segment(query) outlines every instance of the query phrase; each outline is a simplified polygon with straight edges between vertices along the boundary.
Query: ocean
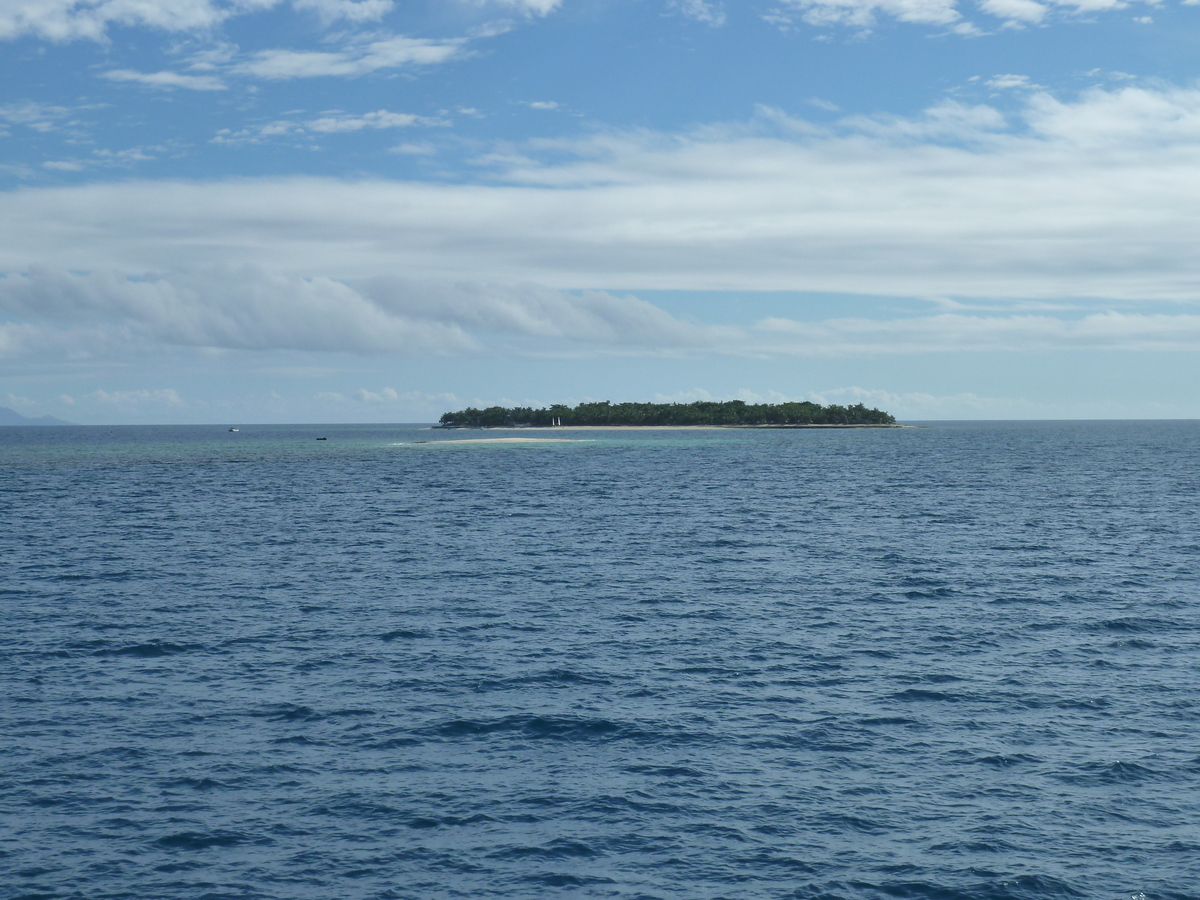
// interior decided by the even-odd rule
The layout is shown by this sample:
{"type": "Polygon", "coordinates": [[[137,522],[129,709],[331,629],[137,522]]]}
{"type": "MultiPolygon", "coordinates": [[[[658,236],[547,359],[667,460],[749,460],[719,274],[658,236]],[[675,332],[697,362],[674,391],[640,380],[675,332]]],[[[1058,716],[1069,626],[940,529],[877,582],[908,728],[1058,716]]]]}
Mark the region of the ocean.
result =
{"type": "Polygon", "coordinates": [[[1200,881],[1200,422],[975,422],[902,429],[520,432],[563,442],[472,443],[468,439],[514,435],[395,426],[0,428],[0,612],[0,898],[327,900],[334,898],[669,898],[1194,900],[1200,881]]]}

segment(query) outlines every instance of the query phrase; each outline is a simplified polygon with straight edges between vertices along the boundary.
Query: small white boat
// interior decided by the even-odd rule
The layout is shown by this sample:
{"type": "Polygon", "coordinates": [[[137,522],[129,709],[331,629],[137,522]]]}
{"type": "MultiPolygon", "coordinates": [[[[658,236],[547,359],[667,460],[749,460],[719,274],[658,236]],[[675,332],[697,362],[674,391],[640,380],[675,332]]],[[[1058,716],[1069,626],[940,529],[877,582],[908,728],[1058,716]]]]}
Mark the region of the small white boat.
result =
{"type": "Polygon", "coordinates": [[[241,429],[235,427],[231,427],[228,432],[239,432],[240,430],[241,429]]]}

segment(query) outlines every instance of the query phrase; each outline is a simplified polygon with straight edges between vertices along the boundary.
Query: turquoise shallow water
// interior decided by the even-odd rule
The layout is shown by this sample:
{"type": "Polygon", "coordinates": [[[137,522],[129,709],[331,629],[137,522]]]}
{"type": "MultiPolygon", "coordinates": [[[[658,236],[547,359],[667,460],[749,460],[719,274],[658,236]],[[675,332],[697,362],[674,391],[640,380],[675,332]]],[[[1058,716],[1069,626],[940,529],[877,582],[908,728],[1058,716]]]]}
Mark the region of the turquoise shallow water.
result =
{"type": "Polygon", "coordinates": [[[443,897],[800,898],[1200,898],[1200,521],[1199,423],[934,423],[920,429],[869,431],[555,432],[581,442],[442,446],[415,442],[513,435],[394,427],[0,428],[4,628],[0,632],[0,898],[439,898],[443,897]]]}

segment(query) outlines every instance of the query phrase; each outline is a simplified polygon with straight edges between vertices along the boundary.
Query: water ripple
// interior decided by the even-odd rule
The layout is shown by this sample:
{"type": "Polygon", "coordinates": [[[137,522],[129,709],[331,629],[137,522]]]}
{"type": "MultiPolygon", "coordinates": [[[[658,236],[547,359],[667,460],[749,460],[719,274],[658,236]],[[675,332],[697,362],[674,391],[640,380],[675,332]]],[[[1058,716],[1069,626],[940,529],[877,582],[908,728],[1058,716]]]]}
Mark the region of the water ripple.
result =
{"type": "Polygon", "coordinates": [[[1200,658],[1199,423],[977,423],[881,432],[624,432],[552,447],[469,445],[450,453],[415,452],[429,432],[399,427],[323,428],[242,429],[0,429],[0,490],[16,511],[0,539],[7,577],[0,591],[0,897],[264,900],[511,898],[913,900],[1200,899],[1200,758],[1196,752],[1196,660],[1200,658]]]}

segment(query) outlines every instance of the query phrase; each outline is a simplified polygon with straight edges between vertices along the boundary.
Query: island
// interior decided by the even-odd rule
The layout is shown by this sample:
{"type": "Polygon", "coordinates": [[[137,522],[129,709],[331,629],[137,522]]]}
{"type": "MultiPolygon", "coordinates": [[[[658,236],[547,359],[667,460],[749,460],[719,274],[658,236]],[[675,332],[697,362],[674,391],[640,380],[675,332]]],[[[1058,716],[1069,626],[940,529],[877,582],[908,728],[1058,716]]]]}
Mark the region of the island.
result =
{"type": "Polygon", "coordinates": [[[47,415],[36,417],[26,417],[6,407],[0,407],[0,426],[69,426],[75,424],[47,415]]]}
{"type": "Polygon", "coordinates": [[[442,415],[438,423],[444,428],[537,428],[560,427],[747,427],[770,428],[837,427],[899,427],[892,415],[877,409],[868,409],[861,403],[850,406],[822,405],[807,401],[775,404],[753,404],[735,400],[731,401],[701,401],[687,404],[673,403],[600,402],[582,403],[576,406],[556,405],[541,409],[496,406],[480,409],[471,407],[442,415]]]}

